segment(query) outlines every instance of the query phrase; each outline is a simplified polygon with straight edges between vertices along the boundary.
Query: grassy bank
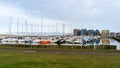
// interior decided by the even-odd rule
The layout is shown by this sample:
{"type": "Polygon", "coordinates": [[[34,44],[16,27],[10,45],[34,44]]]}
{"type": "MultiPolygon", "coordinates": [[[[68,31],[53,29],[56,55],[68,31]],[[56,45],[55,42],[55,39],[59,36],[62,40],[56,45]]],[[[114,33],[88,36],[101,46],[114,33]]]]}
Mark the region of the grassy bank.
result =
{"type": "Polygon", "coordinates": [[[22,52],[0,52],[0,68],[119,68],[120,66],[120,54],[116,55],[110,54],[112,55],[104,55],[106,54],[102,55],[96,54],[92,55],[88,54],[84,55],[85,54],[76,55],[78,54],[74,55],[76,54],[72,55],[74,54],[56,54],[40,53],[32,53],[28,52],[30,53],[22,52]]]}

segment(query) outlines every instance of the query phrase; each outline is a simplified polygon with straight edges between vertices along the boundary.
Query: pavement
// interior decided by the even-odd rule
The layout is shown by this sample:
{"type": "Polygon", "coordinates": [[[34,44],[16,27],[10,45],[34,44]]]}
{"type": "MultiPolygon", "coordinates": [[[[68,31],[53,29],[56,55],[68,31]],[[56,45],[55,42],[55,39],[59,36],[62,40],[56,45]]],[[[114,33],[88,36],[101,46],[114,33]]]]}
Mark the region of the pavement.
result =
{"type": "Polygon", "coordinates": [[[95,50],[97,51],[91,50],[93,51],[87,50],[46,50],[32,49],[22,49],[8,48],[2,48],[1,50],[0,48],[0,52],[26,52],[35,53],[39,53],[52,54],[67,54],[65,55],[70,54],[79,54],[77,55],[81,54],[85,54],[85,55],[89,54],[94,55],[94,54],[101,55],[120,55],[120,51],[115,50],[117,51],[110,50],[104,51],[99,51],[95,50]]]}

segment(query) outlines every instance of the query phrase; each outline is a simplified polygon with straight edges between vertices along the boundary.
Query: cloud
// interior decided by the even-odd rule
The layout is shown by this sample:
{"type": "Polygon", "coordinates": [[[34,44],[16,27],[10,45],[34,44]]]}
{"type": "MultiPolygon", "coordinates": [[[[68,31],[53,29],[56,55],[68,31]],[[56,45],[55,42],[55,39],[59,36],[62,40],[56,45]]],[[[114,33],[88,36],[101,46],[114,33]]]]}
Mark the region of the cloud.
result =
{"type": "MultiPolygon", "coordinates": [[[[42,25],[45,33],[46,32],[55,32],[56,30],[56,23],[57,21],[58,25],[62,26],[64,24],[61,24],[66,22],[64,21],[55,20],[51,19],[42,17],[38,17],[26,15],[28,14],[23,11],[25,10],[21,10],[21,9],[10,6],[4,5],[0,5],[0,10],[3,10],[1,11],[0,12],[0,20],[1,22],[0,23],[2,24],[0,28],[5,30],[1,30],[1,33],[9,32],[8,31],[10,19],[11,16],[11,28],[12,32],[16,32],[17,30],[17,22],[19,22],[19,31],[22,31],[22,24],[23,26],[24,31],[23,29],[24,32],[26,28],[25,27],[25,22],[26,20],[29,27],[28,28],[30,33],[31,27],[31,25],[32,23],[35,28],[35,32],[38,28],[39,27],[41,27],[41,18],[42,20],[42,25]]],[[[60,28],[59,26],[59,32],[62,32],[60,28]]],[[[42,28],[39,28],[39,32],[40,30],[42,28]]]]}
{"type": "MultiPolygon", "coordinates": [[[[120,1],[118,0],[30,0],[32,1],[26,0],[5,0],[1,1],[5,3],[12,5],[11,4],[17,8],[21,9],[20,14],[21,16],[21,12],[25,12],[25,14],[31,23],[32,22],[40,22],[40,19],[43,18],[46,20],[48,25],[54,24],[56,23],[52,23],[57,21],[62,24],[64,24],[63,23],[67,25],[67,24],[71,24],[76,27],[79,27],[81,30],[81,27],[86,28],[91,28],[106,29],[110,29],[112,31],[119,31],[118,29],[119,25],[115,25],[118,24],[120,22],[119,18],[120,14],[120,1]],[[97,24],[96,25],[94,28],[93,24],[97,24]],[[53,21],[50,21],[51,20],[53,21]],[[82,25],[84,26],[81,26],[82,25]]],[[[19,11],[17,10],[18,12],[16,14],[20,15],[19,14],[19,11]]],[[[24,16],[24,13],[23,14],[24,16]]]]}
{"type": "Polygon", "coordinates": [[[2,5],[0,5],[0,11],[1,9],[0,14],[0,16],[11,16],[22,17],[24,14],[22,11],[16,8],[11,7],[2,5]]]}

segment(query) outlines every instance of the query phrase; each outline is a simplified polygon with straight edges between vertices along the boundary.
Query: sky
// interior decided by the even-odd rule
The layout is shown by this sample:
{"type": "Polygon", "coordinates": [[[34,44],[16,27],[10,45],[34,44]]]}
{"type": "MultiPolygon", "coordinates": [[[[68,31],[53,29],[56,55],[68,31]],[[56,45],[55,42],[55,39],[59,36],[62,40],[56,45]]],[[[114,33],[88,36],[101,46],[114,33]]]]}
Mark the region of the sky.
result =
{"type": "Polygon", "coordinates": [[[42,23],[42,31],[45,32],[63,32],[63,24],[65,24],[65,32],[68,33],[72,33],[72,29],[91,29],[108,30],[108,29],[112,32],[120,32],[120,24],[119,26],[120,18],[120,0],[0,0],[0,29],[2,29],[0,32],[1,33],[8,33],[10,19],[11,17],[11,32],[16,32],[18,28],[19,33],[20,32],[25,31],[25,21],[27,22],[28,26],[27,30],[30,32],[32,29],[31,24],[33,24],[33,32],[41,31],[41,21],[42,23]],[[19,26],[16,25],[18,24],[19,26]]]}

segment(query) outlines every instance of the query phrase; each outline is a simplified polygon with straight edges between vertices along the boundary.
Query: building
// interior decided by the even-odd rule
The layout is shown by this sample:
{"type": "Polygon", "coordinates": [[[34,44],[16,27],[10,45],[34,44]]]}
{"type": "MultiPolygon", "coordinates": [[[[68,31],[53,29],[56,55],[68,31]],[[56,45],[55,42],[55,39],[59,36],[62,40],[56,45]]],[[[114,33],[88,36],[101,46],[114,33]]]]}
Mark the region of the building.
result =
{"type": "Polygon", "coordinates": [[[81,29],[74,29],[73,31],[73,35],[76,36],[78,36],[78,34],[80,30],[81,29]]]}
{"type": "Polygon", "coordinates": [[[100,32],[97,28],[96,30],[90,29],[92,30],[83,29],[79,30],[81,29],[74,29],[73,32],[74,37],[75,36],[88,35],[100,35],[100,32]]]}
{"type": "Polygon", "coordinates": [[[102,31],[101,35],[104,36],[110,36],[110,30],[102,30],[102,31]]]}
{"type": "Polygon", "coordinates": [[[81,29],[80,33],[82,33],[79,35],[87,35],[87,29],[81,29]]]}

